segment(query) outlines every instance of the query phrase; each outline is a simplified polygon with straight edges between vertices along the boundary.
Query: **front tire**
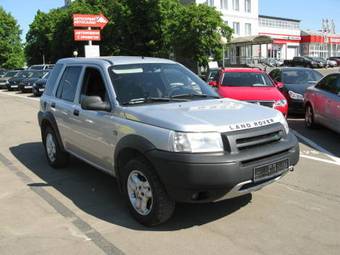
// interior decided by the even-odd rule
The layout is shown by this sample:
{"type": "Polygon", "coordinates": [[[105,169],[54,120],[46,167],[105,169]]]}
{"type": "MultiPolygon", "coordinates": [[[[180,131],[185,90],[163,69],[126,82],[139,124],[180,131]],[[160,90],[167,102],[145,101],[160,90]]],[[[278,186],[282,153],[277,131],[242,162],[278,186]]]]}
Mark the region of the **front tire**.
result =
{"type": "Polygon", "coordinates": [[[141,224],[149,227],[158,225],[168,220],[173,214],[175,207],[175,201],[170,198],[152,167],[146,160],[141,157],[131,160],[125,165],[123,174],[124,182],[124,192],[128,205],[129,210],[133,217],[141,224]]]}
{"type": "Polygon", "coordinates": [[[49,165],[53,167],[54,168],[61,168],[66,166],[68,162],[69,155],[64,151],[62,150],[57,138],[55,132],[51,127],[47,127],[44,132],[44,139],[43,139],[45,150],[46,155],[49,165]]]}
{"type": "Polygon", "coordinates": [[[309,103],[307,106],[306,104],[305,115],[305,123],[306,127],[312,129],[316,127],[315,121],[314,112],[311,105],[309,103]]]}

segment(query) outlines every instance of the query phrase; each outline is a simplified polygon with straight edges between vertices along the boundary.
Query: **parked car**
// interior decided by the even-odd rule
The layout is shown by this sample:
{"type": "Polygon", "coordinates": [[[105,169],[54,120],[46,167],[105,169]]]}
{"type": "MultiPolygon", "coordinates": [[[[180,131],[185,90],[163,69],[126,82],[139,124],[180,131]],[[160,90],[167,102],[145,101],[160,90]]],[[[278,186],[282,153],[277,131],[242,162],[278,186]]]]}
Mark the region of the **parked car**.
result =
{"type": "Polygon", "coordinates": [[[313,128],[316,124],[320,124],[329,128],[336,132],[340,133],[340,73],[335,73],[326,76],[315,85],[307,89],[304,97],[305,107],[305,123],[308,128],[313,128]]]}
{"type": "MultiPolygon", "coordinates": [[[[327,67],[334,67],[338,66],[338,61],[334,60],[336,59],[331,59],[329,58],[325,61],[327,61],[327,67]]],[[[339,61],[340,63],[340,58],[339,61]]]]}
{"type": "Polygon", "coordinates": [[[305,58],[307,58],[311,60],[312,61],[317,63],[317,67],[320,68],[328,67],[327,66],[327,61],[324,59],[320,57],[310,57],[306,56],[305,58]]]}
{"type": "Polygon", "coordinates": [[[276,109],[282,112],[283,116],[287,116],[288,108],[287,100],[285,98],[268,75],[262,70],[255,68],[226,68],[221,70],[215,78],[215,80],[209,83],[211,85],[215,87],[219,95],[224,98],[228,98],[245,101],[256,104],[276,109]]]}
{"type": "Polygon", "coordinates": [[[38,80],[34,83],[33,82],[32,91],[34,96],[41,96],[43,93],[45,89],[46,83],[51,73],[51,71],[47,72],[42,78],[38,80]]]}
{"type": "Polygon", "coordinates": [[[2,89],[7,88],[7,84],[9,80],[10,79],[16,75],[19,71],[13,70],[6,72],[2,78],[0,78],[0,89],[2,89]]]}
{"type": "Polygon", "coordinates": [[[32,71],[27,70],[23,70],[21,71],[20,71],[13,77],[9,79],[6,85],[8,91],[17,90],[19,89],[19,85],[21,82],[23,80],[30,77],[32,75],[32,71]]]}
{"type": "Polygon", "coordinates": [[[319,63],[308,57],[294,57],[293,60],[285,60],[284,62],[284,66],[293,67],[304,67],[315,68],[319,68],[319,63]]]}
{"type": "Polygon", "coordinates": [[[5,69],[0,69],[0,78],[1,78],[6,74],[7,70],[5,69]]]}
{"type": "Polygon", "coordinates": [[[53,69],[54,65],[55,64],[42,64],[38,65],[33,65],[28,68],[28,70],[40,70],[53,69]]]}
{"type": "Polygon", "coordinates": [[[307,88],[313,85],[323,77],[322,74],[315,70],[304,68],[291,67],[289,68],[279,68],[272,70],[269,74],[272,79],[278,84],[280,85],[280,90],[286,98],[288,102],[288,107],[289,113],[298,114],[304,114],[304,105],[303,101],[305,92],[307,88]]]}
{"type": "Polygon", "coordinates": [[[204,80],[208,83],[213,80],[216,75],[218,74],[219,70],[220,69],[209,69],[204,80]]]}
{"type": "Polygon", "coordinates": [[[299,159],[299,147],[297,139],[289,129],[287,122],[283,115],[276,110],[229,99],[220,99],[216,92],[197,76],[185,67],[170,60],[142,57],[105,57],[100,58],[72,58],[59,60],[52,72],[40,101],[39,123],[48,163],[55,168],[65,166],[69,153],[116,177],[119,188],[123,193],[131,213],[138,222],[147,226],[157,225],[170,218],[174,210],[176,201],[194,203],[217,201],[243,195],[257,190],[279,179],[295,166],[299,159]]]}
{"type": "Polygon", "coordinates": [[[336,61],[338,67],[339,65],[340,67],[340,57],[329,57],[328,60],[335,61],[336,61]]]}
{"type": "Polygon", "coordinates": [[[284,61],[278,59],[272,58],[268,58],[260,60],[260,64],[261,63],[267,66],[272,67],[278,67],[283,65],[284,63],[284,61]]]}
{"type": "Polygon", "coordinates": [[[23,93],[28,92],[32,92],[33,84],[40,79],[46,74],[48,73],[48,72],[47,68],[46,70],[31,70],[32,74],[27,78],[22,80],[20,84],[19,85],[19,90],[23,93]]]}

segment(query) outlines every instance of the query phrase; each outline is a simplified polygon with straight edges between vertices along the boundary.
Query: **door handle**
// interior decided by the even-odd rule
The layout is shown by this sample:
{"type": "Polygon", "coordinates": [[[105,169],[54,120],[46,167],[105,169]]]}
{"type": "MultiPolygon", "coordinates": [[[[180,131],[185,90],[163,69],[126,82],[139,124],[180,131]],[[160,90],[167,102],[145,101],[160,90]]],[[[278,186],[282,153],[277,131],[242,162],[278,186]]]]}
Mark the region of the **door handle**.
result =
{"type": "Polygon", "coordinates": [[[54,102],[52,102],[51,105],[52,108],[55,108],[56,107],[56,103],[54,102]]]}
{"type": "Polygon", "coordinates": [[[79,116],[79,110],[75,109],[73,112],[73,115],[78,116],[79,116]]]}

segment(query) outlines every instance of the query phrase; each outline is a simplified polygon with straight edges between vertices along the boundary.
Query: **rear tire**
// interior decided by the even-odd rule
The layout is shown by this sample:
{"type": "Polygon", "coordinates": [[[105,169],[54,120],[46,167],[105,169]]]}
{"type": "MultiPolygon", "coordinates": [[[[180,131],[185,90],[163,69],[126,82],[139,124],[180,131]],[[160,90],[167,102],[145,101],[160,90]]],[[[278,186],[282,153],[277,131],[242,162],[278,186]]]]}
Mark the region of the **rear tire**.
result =
{"type": "Polygon", "coordinates": [[[54,168],[61,168],[66,166],[68,162],[69,157],[68,153],[62,150],[57,138],[55,132],[51,127],[47,127],[44,132],[44,137],[43,141],[45,149],[46,156],[49,164],[51,166],[54,168]]]}
{"type": "Polygon", "coordinates": [[[306,105],[305,114],[305,124],[307,128],[314,129],[316,127],[314,115],[314,112],[311,105],[309,104],[306,105]]]}
{"type": "Polygon", "coordinates": [[[175,201],[170,198],[152,167],[142,156],[129,161],[124,167],[123,171],[123,181],[124,195],[128,204],[128,208],[134,219],[143,225],[150,227],[161,224],[168,220],[173,214],[175,207],[175,201]]]}

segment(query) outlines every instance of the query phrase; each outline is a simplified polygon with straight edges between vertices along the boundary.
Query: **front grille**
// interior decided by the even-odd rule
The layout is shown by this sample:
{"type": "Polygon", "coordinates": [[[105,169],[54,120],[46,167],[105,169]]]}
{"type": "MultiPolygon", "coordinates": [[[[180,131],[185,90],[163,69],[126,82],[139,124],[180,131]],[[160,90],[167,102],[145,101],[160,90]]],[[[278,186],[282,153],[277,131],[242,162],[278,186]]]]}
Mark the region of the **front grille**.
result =
{"type": "Polygon", "coordinates": [[[251,103],[267,107],[273,108],[275,101],[249,101],[247,102],[251,103]]]}
{"type": "Polygon", "coordinates": [[[223,139],[225,150],[233,154],[252,149],[260,149],[262,147],[280,142],[285,136],[285,132],[284,132],[281,124],[277,123],[272,125],[263,127],[245,130],[228,133],[223,134],[223,139]]]}
{"type": "Polygon", "coordinates": [[[242,150],[249,149],[253,147],[258,147],[256,146],[264,145],[272,143],[277,142],[282,139],[283,135],[283,131],[279,130],[281,131],[278,131],[266,134],[236,139],[236,145],[238,149],[238,150],[242,150]]]}

